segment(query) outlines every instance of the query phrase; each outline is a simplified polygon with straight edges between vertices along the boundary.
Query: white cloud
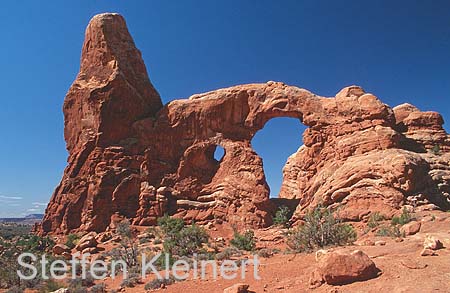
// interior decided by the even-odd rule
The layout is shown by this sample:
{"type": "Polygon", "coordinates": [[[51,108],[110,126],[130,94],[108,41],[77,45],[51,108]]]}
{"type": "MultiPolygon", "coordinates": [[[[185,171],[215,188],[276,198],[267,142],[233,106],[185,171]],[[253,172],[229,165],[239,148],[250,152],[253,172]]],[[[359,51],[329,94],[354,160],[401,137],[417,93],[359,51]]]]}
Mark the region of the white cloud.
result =
{"type": "Polygon", "coordinates": [[[6,196],[0,195],[0,199],[9,200],[20,200],[24,199],[22,197],[12,196],[6,196]]]}
{"type": "Polygon", "coordinates": [[[26,212],[35,212],[39,210],[35,208],[29,208],[31,209],[27,209],[26,212]]]}
{"type": "Polygon", "coordinates": [[[47,203],[37,202],[33,202],[32,205],[34,205],[36,207],[40,206],[43,207],[47,206],[47,203]]]}

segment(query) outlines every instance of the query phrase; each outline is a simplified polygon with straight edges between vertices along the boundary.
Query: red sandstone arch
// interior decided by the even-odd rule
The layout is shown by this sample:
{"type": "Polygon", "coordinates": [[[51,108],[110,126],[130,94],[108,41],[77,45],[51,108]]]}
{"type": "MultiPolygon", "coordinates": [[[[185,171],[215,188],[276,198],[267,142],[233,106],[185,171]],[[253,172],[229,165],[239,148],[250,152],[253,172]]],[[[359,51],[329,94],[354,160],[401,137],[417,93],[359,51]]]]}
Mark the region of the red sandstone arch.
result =
{"type": "Polygon", "coordinates": [[[306,90],[277,82],[243,85],[192,96],[188,99],[173,101],[163,107],[158,94],[149,81],[143,61],[128,32],[123,18],[116,14],[102,14],[94,17],[87,28],[80,71],[66,98],[64,105],[65,125],[65,137],[69,154],[68,167],[47,208],[39,233],[67,233],[71,231],[105,231],[116,218],[129,217],[135,225],[154,225],[157,218],[165,213],[197,222],[220,219],[238,226],[260,227],[270,225],[274,206],[270,200],[261,160],[251,147],[250,141],[257,131],[270,119],[276,117],[294,117],[309,127],[303,135],[304,146],[290,158],[284,172],[284,179],[280,197],[300,200],[295,216],[300,216],[304,209],[319,202],[329,205],[341,205],[343,217],[353,220],[363,219],[370,210],[391,214],[414,198],[448,208],[449,189],[448,168],[450,139],[442,127],[443,119],[438,113],[420,111],[413,107],[390,108],[373,95],[356,86],[345,87],[333,98],[320,97],[306,90]],[[441,144],[442,156],[410,151],[411,141],[425,150],[436,144],[441,144]],[[212,160],[212,151],[217,144],[225,148],[225,155],[220,164],[212,160]],[[439,176],[433,176],[436,170],[440,170],[439,176]]]}

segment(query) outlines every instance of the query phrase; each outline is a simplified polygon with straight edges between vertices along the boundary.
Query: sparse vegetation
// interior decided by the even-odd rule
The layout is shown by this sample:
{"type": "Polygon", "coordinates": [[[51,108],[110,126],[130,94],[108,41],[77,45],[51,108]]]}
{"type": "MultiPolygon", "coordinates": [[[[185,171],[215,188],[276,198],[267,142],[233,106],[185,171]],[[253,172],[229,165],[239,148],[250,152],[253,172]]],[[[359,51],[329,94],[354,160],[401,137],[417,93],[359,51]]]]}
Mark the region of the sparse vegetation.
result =
{"type": "Polygon", "coordinates": [[[105,293],[107,292],[106,287],[104,283],[99,283],[101,284],[94,285],[94,286],[90,288],[90,292],[93,293],[105,293]]]}
{"type": "Polygon", "coordinates": [[[397,238],[399,237],[403,237],[405,236],[401,233],[399,228],[398,225],[391,225],[389,226],[382,226],[377,230],[376,235],[376,236],[389,237],[397,238]]]}
{"type": "Polygon", "coordinates": [[[264,248],[259,250],[258,249],[257,253],[259,257],[269,258],[273,256],[275,254],[274,250],[266,248],[264,248]]]}
{"type": "Polygon", "coordinates": [[[161,229],[164,235],[169,235],[178,233],[183,229],[185,225],[182,219],[174,218],[173,218],[168,215],[166,215],[158,219],[158,225],[161,229]]]}
{"type": "Polygon", "coordinates": [[[291,213],[288,207],[286,206],[280,206],[276,212],[274,217],[273,218],[273,224],[285,227],[287,227],[289,222],[290,217],[290,213],[291,213]]]}
{"type": "Polygon", "coordinates": [[[431,150],[430,150],[432,154],[436,155],[440,155],[441,153],[441,149],[439,144],[437,144],[433,146],[431,150]]]}
{"type": "Polygon", "coordinates": [[[230,244],[239,249],[247,251],[252,251],[255,249],[256,245],[256,241],[254,235],[254,231],[250,230],[247,230],[243,233],[242,234],[235,230],[233,239],[230,242],[230,244]]]}
{"type": "Polygon", "coordinates": [[[113,259],[123,260],[130,269],[138,265],[138,247],[135,243],[130,225],[130,224],[127,220],[120,222],[117,226],[117,231],[121,238],[120,247],[112,250],[111,253],[113,259]]]}
{"type": "MultiPolygon", "coordinates": [[[[1,238],[1,243],[2,247],[0,253],[0,288],[13,290],[22,290],[26,288],[32,288],[37,290],[41,287],[45,286],[41,275],[42,271],[38,271],[38,275],[32,280],[21,280],[17,274],[17,270],[21,270],[23,274],[28,275],[31,273],[30,269],[19,266],[17,260],[17,256],[24,252],[32,253],[37,256],[38,260],[41,255],[50,251],[54,244],[54,242],[49,237],[41,237],[29,234],[20,234],[8,239],[1,238]]],[[[34,262],[30,259],[26,259],[25,261],[30,264],[37,265],[38,261],[34,262]]]]}
{"type": "Polygon", "coordinates": [[[0,223],[0,240],[2,239],[6,240],[10,240],[15,237],[20,236],[29,235],[32,227],[31,225],[18,224],[12,223],[0,223]]]}
{"type": "Polygon", "coordinates": [[[146,284],[144,288],[146,290],[154,290],[159,289],[168,285],[170,285],[176,282],[176,279],[172,276],[171,276],[168,278],[161,279],[157,278],[155,279],[146,284]]]}
{"type": "Polygon", "coordinates": [[[379,226],[381,221],[382,221],[386,219],[384,215],[383,215],[378,212],[373,212],[375,213],[371,213],[367,222],[367,226],[371,229],[373,229],[379,226]]]}
{"type": "Polygon", "coordinates": [[[183,256],[191,256],[195,253],[201,253],[204,244],[208,243],[209,237],[206,231],[201,227],[195,224],[186,227],[183,220],[171,218],[166,215],[158,220],[158,223],[164,235],[164,239],[163,244],[165,252],[172,255],[183,256]]]}
{"type": "Polygon", "coordinates": [[[126,278],[128,279],[123,280],[121,284],[121,287],[133,288],[137,285],[141,283],[141,279],[139,275],[137,274],[131,274],[126,278]]]}
{"type": "Polygon", "coordinates": [[[413,215],[404,207],[400,216],[396,216],[392,218],[391,223],[393,225],[399,225],[401,226],[410,222],[414,219],[413,215]]]}
{"type": "Polygon", "coordinates": [[[76,245],[79,239],[80,239],[78,235],[76,234],[69,234],[65,243],[65,245],[71,249],[73,249],[76,245]]]}
{"type": "Polygon", "coordinates": [[[356,238],[356,233],[351,225],[343,223],[333,215],[331,210],[320,205],[317,206],[317,207],[307,212],[304,219],[304,224],[294,229],[288,233],[288,244],[295,252],[304,252],[311,251],[315,249],[330,246],[338,246],[352,243],[356,238]]]}
{"type": "Polygon", "coordinates": [[[235,247],[228,247],[223,250],[223,251],[216,254],[216,259],[220,261],[222,260],[229,259],[234,256],[238,256],[242,255],[241,251],[235,247]]]}
{"type": "Polygon", "coordinates": [[[63,284],[60,283],[54,280],[51,280],[51,279],[42,283],[38,286],[37,287],[39,293],[44,293],[53,292],[59,289],[64,287],[63,284]]]}

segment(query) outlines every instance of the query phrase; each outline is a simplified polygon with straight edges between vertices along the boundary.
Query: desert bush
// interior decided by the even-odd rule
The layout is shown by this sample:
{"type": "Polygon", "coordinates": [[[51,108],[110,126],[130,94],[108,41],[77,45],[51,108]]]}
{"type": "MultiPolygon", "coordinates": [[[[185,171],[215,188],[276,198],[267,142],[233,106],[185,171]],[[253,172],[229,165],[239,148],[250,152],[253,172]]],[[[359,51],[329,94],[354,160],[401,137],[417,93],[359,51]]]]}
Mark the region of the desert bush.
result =
{"type": "Polygon", "coordinates": [[[376,235],[376,236],[389,237],[397,238],[400,237],[404,237],[404,236],[403,232],[402,234],[398,225],[391,225],[389,226],[382,226],[377,230],[376,235]]]}
{"type": "MultiPolygon", "coordinates": [[[[30,251],[36,255],[37,260],[33,262],[29,257],[22,260],[26,263],[34,265],[36,267],[40,267],[40,255],[45,252],[39,249],[47,249],[47,241],[41,242],[38,240],[44,238],[30,238],[26,237],[26,239],[20,239],[20,246],[18,241],[13,245],[6,248],[0,256],[0,288],[10,288],[14,287],[25,288],[37,288],[43,280],[42,275],[42,271],[38,270],[37,276],[31,280],[21,280],[16,272],[19,270],[25,275],[29,275],[33,272],[30,269],[20,266],[17,260],[18,255],[30,251]],[[31,248],[33,250],[26,250],[31,248]]],[[[49,272],[49,265],[46,269],[46,276],[49,272]]],[[[47,256],[50,263],[53,259],[47,256]]]]}
{"type": "Polygon", "coordinates": [[[183,220],[175,218],[166,215],[163,217],[158,219],[158,223],[164,236],[163,237],[163,243],[164,251],[170,255],[185,256],[191,256],[196,253],[201,253],[203,245],[209,242],[209,237],[205,229],[195,224],[186,227],[183,220]]]}
{"type": "Polygon", "coordinates": [[[88,288],[82,286],[80,287],[70,288],[68,289],[68,293],[89,293],[88,288]]]}
{"type": "Polygon", "coordinates": [[[288,207],[286,206],[280,206],[276,212],[274,218],[273,216],[273,221],[274,225],[277,225],[285,227],[288,226],[289,221],[290,217],[290,211],[288,207]]]}
{"type": "Polygon", "coordinates": [[[430,150],[432,154],[436,155],[440,155],[441,153],[441,149],[439,144],[437,144],[433,146],[431,150],[430,150]]]}
{"type": "Polygon", "coordinates": [[[24,235],[29,235],[31,231],[32,227],[31,225],[27,225],[14,223],[0,223],[0,237],[4,240],[11,240],[15,237],[20,237],[24,235]]]}
{"type": "Polygon", "coordinates": [[[6,293],[23,293],[24,291],[23,289],[17,286],[14,286],[12,287],[5,292],[6,293]]]}
{"type": "Polygon", "coordinates": [[[161,229],[163,233],[165,236],[178,233],[185,227],[184,221],[182,219],[174,218],[173,218],[166,214],[166,215],[158,219],[158,225],[161,229]]]}
{"type": "Polygon", "coordinates": [[[234,256],[238,256],[242,255],[241,251],[235,247],[228,247],[223,250],[223,251],[216,254],[215,258],[220,261],[222,260],[229,259],[234,256]]]}
{"type": "Polygon", "coordinates": [[[193,225],[182,228],[178,233],[170,234],[166,235],[163,246],[164,246],[165,251],[171,254],[181,256],[191,256],[195,253],[201,253],[203,244],[208,243],[209,237],[206,231],[201,227],[195,224],[191,224],[193,225]]]}
{"type": "Polygon", "coordinates": [[[385,216],[379,213],[380,212],[375,212],[370,214],[367,224],[367,226],[371,229],[375,228],[379,226],[381,221],[385,220],[385,216]]]}
{"type": "Polygon", "coordinates": [[[230,242],[230,244],[239,249],[247,251],[252,251],[254,250],[256,245],[256,241],[254,236],[254,232],[251,230],[247,230],[243,233],[242,234],[235,230],[233,239],[230,242]]]}
{"type": "Polygon", "coordinates": [[[65,245],[71,249],[73,249],[76,245],[79,239],[80,239],[78,235],[76,234],[69,234],[65,243],[65,245]]]}
{"type": "Polygon", "coordinates": [[[161,279],[157,278],[155,279],[146,284],[144,288],[146,290],[154,290],[159,289],[162,287],[170,285],[176,282],[176,279],[172,276],[171,276],[168,278],[161,279]]]}
{"type": "Polygon", "coordinates": [[[333,213],[330,209],[326,208],[319,204],[317,207],[307,212],[304,218],[304,224],[294,229],[288,233],[288,244],[294,251],[299,252],[311,251],[315,249],[331,246],[338,246],[352,243],[356,238],[356,233],[351,225],[343,223],[338,219],[334,217],[333,213]]]}
{"type": "Polygon", "coordinates": [[[57,291],[59,289],[64,287],[63,284],[60,283],[54,280],[50,279],[51,280],[47,280],[36,287],[39,293],[45,293],[57,291]]]}
{"type": "Polygon", "coordinates": [[[106,287],[104,283],[99,283],[101,284],[94,285],[91,289],[90,287],[90,292],[93,293],[106,293],[107,291],[106,292],[106,287]]]}
{"type": "Polygon", "coordinates": [[[15,247],[20,247],[23,251],[32,253],[47,252],[51,250],[55,244],[55,243],[51,238],[47,237],[42,237],[35,235],[29,234],[31,235],[24,235],[18,239],[15,243],[15,247]]]}
{"type": "Polygon", "coordinates": [[[121,287],[133,288],[137,285],[141,283],[141,278],[139,274],[131,274],[126,278],[128,279],[123,280],[121,284],[121,287]]]}
{"type": "Polygon", "coordinates": [[[118,248],[114,248],[111,252],[111,257],[115,260],[123,260],[127,264],[128,268],[131,268],[138,265],[138,247],[135,243],[134,238],[133,240],[133,235],[130,224],[127,219],[117,224],[117,231],[121,238],[120,246],[118,248]]]}
{"type": "Polygon", "coordinates": [[[70,291],[74,290],[78,288],[91,287],[94,285],[95,285],[95,281],[93,277],[89,274],[87,274],[85,278],[79,277],[74,279],[70,279],[68,283],[69,287],[68,286],[69,290],[70,291]]]}
{"type": "Polygon", "coordinates": [[[271,249],[264,248],[257,251],[258,256],[266,258],[269,258],[273,256],[274,255],[274,251],[271,249]]]}
{"type": "Polygon", "coordinates": [[[414,219],[413,215],[404,207],[400,216],[394,216],[391,221],[391,224],[394,225],[401,225],[401,226],[410,222],[414,219]]]}

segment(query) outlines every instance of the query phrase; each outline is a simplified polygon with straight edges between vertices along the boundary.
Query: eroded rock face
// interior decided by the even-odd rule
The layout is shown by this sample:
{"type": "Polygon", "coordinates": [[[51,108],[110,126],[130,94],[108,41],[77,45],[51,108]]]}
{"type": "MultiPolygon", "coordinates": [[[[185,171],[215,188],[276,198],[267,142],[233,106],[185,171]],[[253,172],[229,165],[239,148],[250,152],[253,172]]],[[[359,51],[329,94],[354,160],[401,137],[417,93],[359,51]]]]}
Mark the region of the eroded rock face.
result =
{"type": "Polygon", "coordinates": [[[432,203],[443,209],[449,209],[450,159],[449,148],[450,138],[443,128],[443,120],[440,114],[433,112],[422,112],[412,105],[404,104],[391,109],[373,96],[365,93],[360,89],[356,91],[352,87],[344,89],[336,95],[335,102],[336,107],[333,113],[335,119],[334,123],[323,123],[317,124],[306,130],[303,136],[304,144],[298,151],[289,158],[283,172],[284,180],[279,197],[301,199],[294,216],[300,218],[305,210],[320,203],[333,207],[339,207],[340,216],[347,220],[363,220],[369,213],[377,211],[387,216],[393,216],[403,204],[416,206],[432,203]],[[363,114],[364,109],[369,114],[363,114]]]}
{"type": "Polygon", "coordinates": [[[138,225],[154,225],[158,217],[167,214],[198,222],[220,219],[238,227],[263,227],[271,224],[271,217],[275,207],[269,198],[269,189],[265,179],[261,159],[251,146],[252,137],[273,117],[295,117],[309,127],[303,135],[304,145],[290,157],[283,171],[284,179],[280,197],[299,201],[295,216],[299,218],[305,209],[319,203],[335,206],[342,205],[340,211],[347,219],[361,219],[371,210],[379,210],[386,214],[395,213],[400,206],[411,201],[418,203],[433,203],[441,207],[448,206],[449,166],[449,137],[442,128],[443,118],[435,112],[422,112],[410,105],[392,109],[356,85],[345,88],[332,98],[320,97],[306,90],[276,82],[242,85],[197,95],[162,106],[160,97],[149,81],[145,66],[121,16],[116,14],[102,14],[93,18],[87,28],[80,72],[64,100],[65,136],[69,153],[68,165],[61,182],[52,197],[42,224],[38,229],[41,234],[80,231],[104,231],[126,217],[138,225]],[[213,159],[216,146],[224,147],[225,153],[220,162],[213,159]],[[429,152],[437,143],[441,146],[438,154],[429,152]]]}

